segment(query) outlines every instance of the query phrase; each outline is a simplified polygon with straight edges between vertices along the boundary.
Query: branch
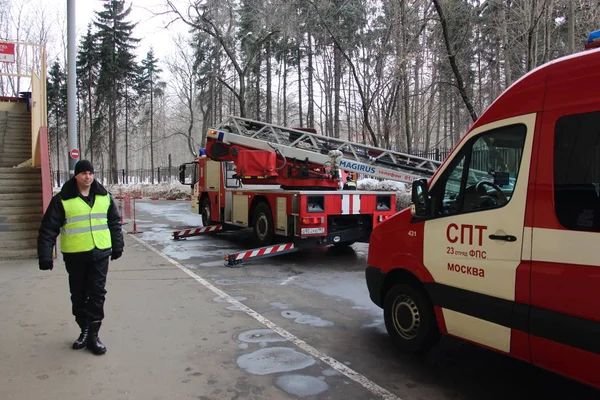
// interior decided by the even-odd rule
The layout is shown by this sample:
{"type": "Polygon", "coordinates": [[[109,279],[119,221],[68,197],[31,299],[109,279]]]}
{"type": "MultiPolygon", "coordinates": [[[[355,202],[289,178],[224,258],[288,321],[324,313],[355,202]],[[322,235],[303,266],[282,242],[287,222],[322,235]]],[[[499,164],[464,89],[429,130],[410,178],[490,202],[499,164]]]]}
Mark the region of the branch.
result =
{"type": "Polygon", "coordinates": [[[454,54],[452,47],[450,43],[448,30],[447,21],[438,0],[432,0],[435,6],[439,16],[442,27],[443,37],[449,60],[452,69],[455,76],[460,94],[468,110],[473,121],[475,122],[478,117],[466,92],[466,89],[456,61],[456,54],[454,54]]]}

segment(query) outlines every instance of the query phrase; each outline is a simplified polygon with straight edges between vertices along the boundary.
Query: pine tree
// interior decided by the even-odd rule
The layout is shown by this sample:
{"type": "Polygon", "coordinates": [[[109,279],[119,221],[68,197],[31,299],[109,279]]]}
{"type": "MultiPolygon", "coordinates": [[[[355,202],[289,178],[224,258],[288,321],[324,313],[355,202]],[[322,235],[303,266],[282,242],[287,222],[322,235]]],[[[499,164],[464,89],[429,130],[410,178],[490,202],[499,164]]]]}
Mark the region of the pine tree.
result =
{"type": "Polygon", "coordinates": [[[140,40],[132,37],[132,32],[136,24],[126,21],[131,11],[131,5],[125,10],[125,1],[113,0],[104,5],[104,10],[96,13],[97,19],[94,23],[98,30],[96,36],[100,44],[99,54],[100,58],[100,70],[98,82],[98,99],[95,106],[108,106],[108,139],[110,174],[113,183],[118,182],[117,163],[117,111],[125,93],[124,87],[128,76],[131,72],[136,70],[133,51],[140,40]]]}
{"type": "Polygon", "coordinates": [[[151,176],[151,183],[154,183],[154,97],[163,97],[166,84],[160,80],[160,74],[163,70],[158,67],[158,59],[155,58],[153,49],[151,48],[147,54],[146,58],[142,62],[142,73],[140,81],[140,93],[143,97],[147,97],[149,101],[150,134],[150,154],[151,176]]]}
{"type": "Polygon", "coordinates": [[[47,84],[47,90],[48,112],[54,119],[55,132],[56,166],[58,172],[60,169],[60,143],[61,131],[64,131],[64,125],[66,122],[66,116],[65,111],[67,108],[67,91],[66,76],[59,63],[55,60],[49,72],[49,78],[47,84]]]}
{"type": "MultiPolygon", "coordinates": [[[[80,97],[83,101],[83,112],[85,115],[84,120],[87,120],[86,126],[90,129],[90,133],[89,141],[86,146],[85,155],[89,151],[90,155],[90,159],[93,164],[94,160],[94,141],[93,116],[94,94],[98,76],[99,60],[97,56],[98,52],[94,36],[91,29],[91,25],[88,25],[88,30],[86,36],[82,38],[77,57],[77,72],[78,88],[80,93],[80,97]]],[[[83,147],[82,142],[78,146],[83,147]]]]}

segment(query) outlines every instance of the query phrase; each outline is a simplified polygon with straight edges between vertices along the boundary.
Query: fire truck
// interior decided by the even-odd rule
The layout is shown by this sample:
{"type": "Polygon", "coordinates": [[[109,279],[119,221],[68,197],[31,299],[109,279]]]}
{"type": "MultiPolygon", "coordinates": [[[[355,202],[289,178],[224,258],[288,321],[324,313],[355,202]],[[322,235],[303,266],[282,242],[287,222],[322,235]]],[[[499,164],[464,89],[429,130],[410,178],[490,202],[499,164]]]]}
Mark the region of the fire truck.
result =
{"type": "Polygon", "coordinates": [[[374,227],[369,245],[366,281],[372,301],[382,308],[387,332],[398,347],[406,351],[425,352],[436,344],[441,335],[448,335],[497,351],[600,389],[600,258],[596,252],[600,243],[600,30],[591,34],[585,51],[551,61],[529,72],[511,86],[486,109],[431,178],[418,180],[412,183],[412,205],[374,227]]]}
{"type": "Polygon", "coordinates": [[[397,212],[396,191],[342,190],[342,177],[350,174],[409,183],[417,179],[433,175],[440,163],[428,159],[321,135],[309,128],[290,128],[234,116],[230,116],[208,130],[205,147],[194,161],[180,165],[180,182],[192,187],[191,210],[202,216],[202,227],[173,232],[173,239],[177,240],[199,235],[239,229],[252,229],[254,249],[224,256],[228,266],[235,266],[246,260],[268,257],[324,245],[347,246],[357,242],[368,242],[373,228],[397,212]]]}

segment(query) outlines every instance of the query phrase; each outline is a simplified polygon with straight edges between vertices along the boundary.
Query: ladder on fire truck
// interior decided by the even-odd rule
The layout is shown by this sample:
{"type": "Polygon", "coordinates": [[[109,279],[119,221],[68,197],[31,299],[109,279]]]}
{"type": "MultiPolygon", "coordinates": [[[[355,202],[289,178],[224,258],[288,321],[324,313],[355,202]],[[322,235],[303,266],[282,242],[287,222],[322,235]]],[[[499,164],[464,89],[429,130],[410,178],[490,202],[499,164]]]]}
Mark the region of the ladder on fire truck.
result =
{"type": "Polygon", "coordinates": [[[284,158],[293,158],[327,166],[332,164],[331,151],[339,151],[336,161],[338,168],[372,177],[410,183],[417,179],[432,177],[442,162],[417,156],[348,141],[322,135],[299,128],[290,128],[235,116],[228,116],[219,124],[209,130],[208,136],[228,144],[234,144],[256,149],[280,152],[284,158]]]}

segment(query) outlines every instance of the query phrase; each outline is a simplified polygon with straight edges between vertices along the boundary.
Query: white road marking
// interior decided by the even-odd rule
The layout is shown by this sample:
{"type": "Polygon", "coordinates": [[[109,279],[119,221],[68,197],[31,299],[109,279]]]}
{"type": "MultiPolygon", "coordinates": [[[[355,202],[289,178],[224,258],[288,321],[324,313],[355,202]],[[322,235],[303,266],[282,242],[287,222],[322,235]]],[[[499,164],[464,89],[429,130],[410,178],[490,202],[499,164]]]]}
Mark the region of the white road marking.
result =
{"type": "Polygon", "coordinates": [[[215,286],[206,280],[141,239],[131,236],[135,240],[160,256],[181,270],[201,284],[231,304],[237,306],[239,309],[291,342],[309,354],[327,364],[332,368],[346,376],[350,379],[359,384],[372,393],[386,400],[401,400],[400,398],[342,363],[315,348],[250,308],[215,286]]]}
{"type": "Polygon", "coordinates": [[[283,281],[280,285],[285,285],[297,277],[295,276],[290,276],[290,277],[283,281]]]}

